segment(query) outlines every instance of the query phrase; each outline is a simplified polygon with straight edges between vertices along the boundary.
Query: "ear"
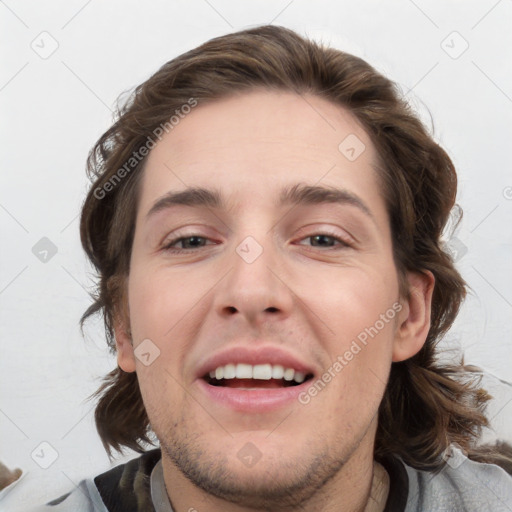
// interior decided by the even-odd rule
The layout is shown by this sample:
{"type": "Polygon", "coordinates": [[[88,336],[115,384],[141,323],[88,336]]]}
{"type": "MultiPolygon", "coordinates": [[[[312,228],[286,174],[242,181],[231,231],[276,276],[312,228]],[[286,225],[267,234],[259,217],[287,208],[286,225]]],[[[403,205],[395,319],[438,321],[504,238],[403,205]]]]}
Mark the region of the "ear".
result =
{"type": "Polygon", "coordinates": [[[435,283],[435,278],[431,271],[424,271],[423,273],[415,272],[408,272],[407,277],[410,292],[408,297],[403,300],[403,308],[400,313],[399,318],[399,324],[395,336],[392,361],[395,362],[403,361],[410,358],[420,351],[424,344],[430,328],[432,295],[435,283]]]}
{"type": "Polygon", "coordinates": [[[118,366],[124,371],[129,373],[135,371],[135,358],[133,344],[130,330],[128,322],[128,315],[124,315],[116,313],[113,326],[114,330],[117,353],[118,366]]]}

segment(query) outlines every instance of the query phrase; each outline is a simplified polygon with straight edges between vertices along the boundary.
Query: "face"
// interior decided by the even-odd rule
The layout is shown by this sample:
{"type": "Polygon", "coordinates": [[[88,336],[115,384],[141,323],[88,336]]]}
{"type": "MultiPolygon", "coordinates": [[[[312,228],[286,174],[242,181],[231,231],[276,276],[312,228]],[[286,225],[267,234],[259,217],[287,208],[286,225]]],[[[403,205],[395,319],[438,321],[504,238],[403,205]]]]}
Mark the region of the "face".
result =
{"type": "Polygon", "coordinates": [[[150,423],[161,443],[165,471],[184,475],[198,487],[219,498],[252,505],[301,502],[341,472],[372,454],[378,411],[392,361],[404,359],[419,351],[427,331],[411,326],[419,309],[399,295],[398,277],[393,258],[389,221],[375,168],[377,156],[370,138],[349,112],[318,97],[263,91],[257,91],[196,107],[155,146],[146,161],[137,216],[128,283],[128,308],[133,347],[117,322],[118,363],[126,371],[136,371],[150,423]],[[197,186],[218,193],[220,201],[203,203],[206,194],[196,194],[193,202],[170,196],[197,186]]]}

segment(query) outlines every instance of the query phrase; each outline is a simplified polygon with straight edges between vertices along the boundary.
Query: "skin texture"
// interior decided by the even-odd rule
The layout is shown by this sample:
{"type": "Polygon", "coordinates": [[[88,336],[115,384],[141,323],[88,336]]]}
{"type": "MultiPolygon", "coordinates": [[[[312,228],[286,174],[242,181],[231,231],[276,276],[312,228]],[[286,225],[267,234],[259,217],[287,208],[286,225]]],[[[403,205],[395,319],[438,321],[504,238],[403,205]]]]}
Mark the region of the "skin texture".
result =
{"type": "Polygon", "coordinates": [[[143,178],[127,290],[128,316],[115,320],[119,367],[128,372],[136,371],[151,425],[160,441],[166,486],[174,511],[298,510],[357,511],[365,509],[371,484],[377,416],[392,362],[404,360],[419,352],[428,334],[433,274],[409,273],[410,297],[400,297],[397,272],[393,258],[389,221],[376,173],[377,154],[367,134],[349,112],[317,96],[257,90],[206,105],[200,104],[157,144],[148,157],[143,178]],[[230,346],[280,346],[313,366],[317,379],[341,356],[364,329],[374,325],[399,300],[401,309],[307,405],[295,402],[277,410],[259,414],[238,412],[208,400],[196,381],[197,365],[206,357],[230,346]],[[276,207],[280,188],[300,182],[344,189],[358,196],[370,210],[371,217],[351,204],[328,204],[276,207]],[[228,210],[176,206],[145,219],[153,203],[168,191],[180,191],[190,186],[217,187],[228,197],[228,210]],[[351,162],[337,147],[350,134],[355,134],[366,146],[362,154],[351,162]],[[254,238],[264,251],[249,265],[235,250],[248,235],[254,238]],[[147,338],[160,350],[160,355],[147,367],[134,354],[134,349],[147,338]],[[236,454],[250,441],[262,455],[253,467],[244,465],[236,454]],[[205,239],[177,241],[172,248],[190,251],[179,255],[162,248],[174,238],[196,235],[205,239]],[[324,232],[337,238],[314,238],[324,232]]]}

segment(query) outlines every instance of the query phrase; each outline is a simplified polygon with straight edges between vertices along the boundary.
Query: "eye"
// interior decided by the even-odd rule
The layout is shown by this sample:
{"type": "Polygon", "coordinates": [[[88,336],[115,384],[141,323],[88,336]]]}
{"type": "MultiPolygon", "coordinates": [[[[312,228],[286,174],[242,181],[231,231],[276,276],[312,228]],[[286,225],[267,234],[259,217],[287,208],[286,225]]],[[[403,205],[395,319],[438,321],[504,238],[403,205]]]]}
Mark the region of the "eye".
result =
{"type": "MultiPolygon", "coordinates": [[[[206,243],[202,243],[212,239],[195,234],[190,234],[192,235],[176,237],[170,240],[169,239],[161,249],[165,251],[177,254],[194,251],[206,246],[206,243]],[[181,248],[173,247],[178,244],[181,244],[181,248]]],[[[302,238],[301,240],[312,240],[312,247],[317,247],[329,250],[339,250],[352,246],[349,242],[341,237],[333,233],[324,232],[310,235],[302,238]],[[329,243],[330,242],[338,243],[338,247],[334,246],[329,243]]],[[[207,244],[209,245],[216,245],[214,244],[207,244]]]]}
{"type": "Polygon", "coordinates": [[[321,248],[337,250],[349,247],[351,246],[349,242],[336,234],[332,233],[324,232],[326,233],[319,233],[310,235],[301,239],[302,240],[308,240],[308,239],[312,241],[312,246],[321,248]],[[325,245],[325,241],[329,244],[329,241],[338,242],[338,248],[332,245],[325,245]],[[321,245],[314,245],[319,244],[321,245]]]}
{"type": "Polygon", "coordinates": [[[200,248],[205,246],[200,242],[203,241],[210,240],[208,238],[193,234],[188,236],[182,237],[177,237],[168,241],[163,247],[162,250],[177,253],[189,252],[200,248]],[[182,248],[173,248],[174,244],[175,245],[179,243],[182,243],[182,248]]]}

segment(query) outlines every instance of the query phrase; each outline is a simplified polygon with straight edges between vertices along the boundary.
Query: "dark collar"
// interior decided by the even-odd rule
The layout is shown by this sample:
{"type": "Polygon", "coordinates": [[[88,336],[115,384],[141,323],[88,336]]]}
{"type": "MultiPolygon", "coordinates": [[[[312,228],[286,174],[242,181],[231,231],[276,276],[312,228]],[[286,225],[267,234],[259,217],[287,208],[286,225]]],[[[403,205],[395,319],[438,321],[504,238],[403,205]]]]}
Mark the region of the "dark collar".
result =
{"type": "Polygon", "coordinates": [[[384,466],[390,478],[390,485],[388,497],[384,511],[385,512],[401,512],[405,511],[409,490],[409,481],[406,469],[401,461],[395,457],[390,455],[385,458],[378,461],[384,466]]]}
{"type": "Polygon", "coordinates": [[[94,482],[105,505],[109,512],[154,512],[155,510],[151,499],[150,478],[151,472],[158,461],[161,457],[161,450],[158,448],[145,452],[140,456],[125,463],[117,466],[95,477],[94,482]]]}
{"type": "MultiPolygon", "coordinates": [[[[139,457],[117,466],[95,477],[94,482],[107,509],[111,512],[155,512],[151,497],[150,478],[151,472],[161,456],[161,450],[157,448],[146,452],[139,457]]],[[[379,461],[384,467],[390,476],[390,488],[384,512],[404,512],[408,495],[408,478],[406,470],[402,462],[395,457],[390,456],[379,461]]]]}

